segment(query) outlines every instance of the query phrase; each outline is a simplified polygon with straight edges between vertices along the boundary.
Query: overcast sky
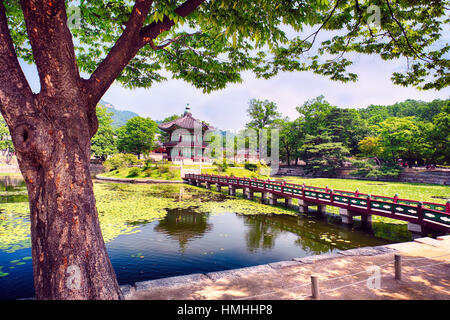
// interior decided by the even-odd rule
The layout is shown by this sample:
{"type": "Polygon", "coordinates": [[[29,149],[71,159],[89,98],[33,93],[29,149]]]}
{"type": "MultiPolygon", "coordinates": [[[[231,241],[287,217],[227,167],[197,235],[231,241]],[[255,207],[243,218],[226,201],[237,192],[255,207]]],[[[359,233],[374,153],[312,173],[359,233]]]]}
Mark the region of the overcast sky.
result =
{"type": "MultiPolygon", "coordinates": [[[[250,98],[267,99],[276,103],[280,112],[294,120],[298,116],[295,108],[308,100],[323,94],[330,103],[339,107],[361,108],[373,104],[391,104],[409,99],[428,101],[435,99],[446,99],[450,97],[450,89],[421,91],[411,87],[406,88],[394,85],[390,79],[392,72],[404,70],[405,60],[385,61],[376,56],[356,56],[350,71],[357,73],[359,77],[359,81],[343,84],[309,72],[283,73],[269,80],[257,79],[250,73],[244,73],[242,84],[232,84],[223,90],[207,94],[180,80],[169,79],[168,81],[154,85],[148,89],[139,89],[131,90],[123,88],[118,84],[113,84],[102,99],[109,102],[119,109],[133,111],[144,117],[149,117],[154,120],[161,120],[173,114],[182,114],[188,102],[194,117],[209,123],[215,127],[224,130],[240,130],[249,120],[246,111],[250,98]]],[[[39,81],[35,67],[22,63],[24,71],[34,91],[39,92],[39,81]]]]}

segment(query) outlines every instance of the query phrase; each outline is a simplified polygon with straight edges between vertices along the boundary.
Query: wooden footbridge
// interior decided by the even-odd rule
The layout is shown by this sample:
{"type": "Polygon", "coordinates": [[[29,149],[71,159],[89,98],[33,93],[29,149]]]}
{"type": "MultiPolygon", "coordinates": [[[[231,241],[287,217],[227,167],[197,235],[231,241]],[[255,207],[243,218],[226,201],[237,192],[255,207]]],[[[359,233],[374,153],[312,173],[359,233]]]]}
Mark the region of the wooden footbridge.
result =
{"type": "Polygon", "coordinates": [[[354,216],[361,216],[361,220],[364,225],[370,224],[372,215],[377,215],[408,222],[408,229],[416,238],[431,233],[435,235],[450,233],[450,200],[445,204],[418,201],[398,198],[397,196],[391,197],[365,194],[357,191],[353,192],[289,183],[283,181],[265,180],[201,174],[186,174],[183,179],[190,184],[200,186],[204,183],[209,190],[213,184],[218,192],[222,186],[228,187],[228,194],[235,195],[236,189],[243,189],[244,198],[252,200],[255,192],[261,192],[261,203],[276,204],[278,199],[285,199],[285,206],[293,206],[292,199],[298,199],[298,207],[300,212],[307,213],[309,206],[317,206],[317,213],[323,216],[326,212],[326,206],[339,207],[339,213],[342,218],[342,223],[352,225],[354,216]]]}

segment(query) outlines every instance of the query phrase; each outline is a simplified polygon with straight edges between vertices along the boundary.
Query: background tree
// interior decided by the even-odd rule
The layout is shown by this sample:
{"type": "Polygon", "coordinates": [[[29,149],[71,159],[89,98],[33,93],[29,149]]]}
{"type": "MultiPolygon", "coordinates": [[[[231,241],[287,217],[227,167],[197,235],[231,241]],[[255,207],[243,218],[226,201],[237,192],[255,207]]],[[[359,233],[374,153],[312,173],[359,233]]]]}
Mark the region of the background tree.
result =
{"type": "Polygon", "coordinates": [[[302,122],[298,120],[290,121],[286,118],[275,121],[275,128],[279,129],[280,153],[281,158],[284,159],[287,165],[290,165],[292,159],[297,159],[299,155],[299,149],[303,141],[304,135],[302,126],[302,122]]]}
{"type": "Polygon", "coordinates": [[[375,129],[380,137],[380,142],[383,152],[383,157],[393,163],[396,163],[398,159],[410,155],[411,145],[418,143],[416,142],[418,127],[414,122],[413,117],[399,118],[390,117],[377,125],[375,129]]]}
{"type": "Polygon", "coordinates": [[[281,71],[312,71],[339,81],[354,81],[358,76],[346,71],[351,62],[344,57],[346,52],[378,54],[385,59],[407,58],[409,62],[403,73],[393,73],[393,83],[440,90],[448,85],[450,76],[448,60],[444,56],[450,47],[440,40],[446,23],[445,1],[424,2],[420,1],[377,0],[382,22],[376,29],[368,25],[368,6],[375,4],[344,0],[328,1],[220,1],[192,0],[78,1],[13,0],[0,2],[0,109],[10,131],[21,171],[27,184],[30,208],[33,268],[37,299],[118,299],[121,295],[101,234],[89,170],[90,141],[97,129],[96,105],[115,80],[127,87],[150,87],[154,82],[163,81],[170,72],[173,78],[182,79],[207,92],[224,88],[227,83],[241,82],[240,72],[250,70],[267,79],[281,71]],[[18,57],[36,65],[40,81],[40,93],[32,92],[19,63],[18,57]],[[80,23],[69,29],[66,5],[76,4],[80,10],[80,23]],[[322,30],[343,31],[314,47],[317,34],[322,30]],[[311,35],[288,37],[286,27],[300,33],[307,25],[316,29],[311,35]],[[86,78],[80,77],[80,71],[86,74],[86,78]]]}
{"type": "Polygon", "coordinates": [[[358,146],[364,156],[369,157],[373,157],[377,158],[377,163],[380,164],[378,157],[382,154],[383,150],[380,143],[380,137],[374,137],[368,136],[358,142],[358,146]]]}
{"type": "Polygon", "coordinates": [[[249,128],[258,129],[256,130],[267,128],[273,125],[276,120],[280,118],[281,114],[277,110],[277,105],[273,102],[266,100],[251,99],[249,102],[249,106],[247,110],[247,113],[251,120],[251,121],[246,124],[246,127],[249,128]]]}
{"type": "Polygon", "coordinates": [[[136,117],[128,120],[126,124],[117,130],[117,149],[121,152],[135,154],[139,159],[141,154],[149,152],[155,147],[155,134],[157,131],[157,123],[148,118],[136,117]]]}
{"type": "Polygon", "coordinates": [[[450,164],[450,108],[447,104],[447,107],[440,113],[436,115],[433,119],[433,126],[429,133],[428,137],[433,149],[432,148],[432,153],[428,158],[428,162],[431,163],[450,164]]]}
{"type": "Polygon", "coordinates": [[[450,99],[442,100],[436,99],[430,102],[419,101],[410,99],[405,100],[407,101],[400,102],[390,105],[383,106],[381,105],[371,105],[366,108],[360,108],[358,111],[361,116],[361,118],[367,120],[370,125],[374,125],[383,121],[390,117],[407,117],[414,116],[417,120],[427,122],[432,122],[434,117],[445,109],[450,103],[450,99]]]}
{"type": "Polygon", "coordinates": [[[267,136],[267,145],[261,145],[260,140],[263,133],[261,130],[266,129],[273,128],[275,124],[276,120],[280,119],[281,115],[277,109],[277,105],[273,102],[266,100],[251,99],[249,102],[249,106],[246,113],[250,116],[251,121],[246,124],[246,129],[252,129],[256,130],[257,142],[257,147],[261,158],[265,152],[268,156],[271,152],[271,147],[272,145],[271,140],[272,138],[270,129],[266,132],[267,136]]]}
{"type": "Polygon", "coordinates": [[[306,163],[306,169],[308,173],[313,173],[317,175],[328,176],[335,174],[337,169],[343,166],[343,163],[349,154],[349,150],[340,142],[333,142],[331,137],[326,132],[316,136],[307,135],[302,148],[303,159],[306,163]]]}
{"type": "Polygon", "coordinates": [[[107,108],[97,105],[96,112],[98,120],[98,129],[96,133],[91,140],[91,148],[92,152],[95,156],[99,157],[103,160],[106,160],[107,156],[113,154],[117,152],[114,131],[111,125],[113,121],[111,118],[112,113],[107,112],[107,108]]]}
{"type": "MultiPolygon", "coordinates": [[[[168,142],[169,137],[169,133],[165,131],[158,129],[158,135],[159,133],[158,140],[161,144],[165,142],[168,142]]],[[[161,123],[166,123],[175,120],[181,116],[175,114],[168,117],[161,121],[161,123]]]]}
{"type": "Polygon", "coordinates": [[[0,116],[0,150],[4,150],[7,149],[12,152],[14,151],[14,147],[12,142],[11,140],[10,133],[6,124],[6,123],[1,115],[0,116]]]}

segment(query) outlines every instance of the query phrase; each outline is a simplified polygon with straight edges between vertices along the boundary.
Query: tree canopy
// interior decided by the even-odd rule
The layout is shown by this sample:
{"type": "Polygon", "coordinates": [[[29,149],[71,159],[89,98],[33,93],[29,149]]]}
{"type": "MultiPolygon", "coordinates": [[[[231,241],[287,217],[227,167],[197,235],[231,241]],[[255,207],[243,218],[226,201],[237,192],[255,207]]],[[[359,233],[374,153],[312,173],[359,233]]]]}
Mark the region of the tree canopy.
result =
{"type": "Polygon", "coordinates": [[[148,118],[135,117],[129,120],[128,120],[126,124],[117,130],[117,149],[121,152],[130,153],[135,154],[139,159],[140,154],[148,152],[155,146],[155,134],[157,131],[157,124],[152,120],[148,118]]]}
{"type": "MultiPolygon", "coordinates": [[[[442,42],[443,25],[450,21],[446,13],[446,1],[416,1],[394,0],[354,1],[349,0],[287,1],[282,0],[253,2],[247,0],[229,1],[179,0],[165,1],[128,1],[118,0],[100,1],[74,0],[65,2],[69,10],[69,20],[74,41],[77,63],[80,69],[96,78],[104,67],[112,67],[118,81],[128,87],[150,87],[153,83],[167,80],[167,74],[160,71],[167,70],[177,79],[182,79],[207,92],[225,87],[227,82],[241,82],[240,72],[251,69],[260,77],[268,78],[282,71],[302,71],[309,70],[340,81],[356,81],[357,75],[348,71],[352,63],[348,58],[348,53],[378,54],[385,60],[404,58],[407,62],[405,70],[392,74],[393,83],[404,85],[411,85],[427,89],[441,89],[449,84],[449,63],[445,57],[450,47],[442,42]],[[320,43],[315,42],[320,31],[332,31],[335,35],[320,43]],[[125,50],[129,61],[115,60],[118,50],[125,50]],[[140,27],[138,39],[131,39],[131,33],[140,27]],[[120,62],[115,67],[111,62],[120,62]]],[[[29,62],[35,62],[18,0],[5,2],[13,40],[19,57],[29,62]]]]}
{"type": "Polygon", "coordinates": [[[95,156],[100,157],[105,160],[108,155],[113,155],[116,151],[116,144],[114,135],[114,131],[112,125],[113,120],[111,118],[112,113],[108,112],[106,107],[97,106],[98,128],[96,134],[92,137],[91,142],[91,148],[92,152],[95,156]]]}

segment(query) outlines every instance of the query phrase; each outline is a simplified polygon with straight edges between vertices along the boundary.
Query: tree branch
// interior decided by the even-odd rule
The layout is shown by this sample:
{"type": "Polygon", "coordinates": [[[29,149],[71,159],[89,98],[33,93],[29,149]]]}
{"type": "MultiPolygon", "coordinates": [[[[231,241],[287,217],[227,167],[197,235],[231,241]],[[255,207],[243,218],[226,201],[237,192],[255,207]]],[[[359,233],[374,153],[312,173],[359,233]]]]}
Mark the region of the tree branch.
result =
{"type": "Polygon", "coordinates": [[[5,8],[2,1],[0,1],[0,110],[6,121],[9,127],[13,127],[20,115],[24,116],[34,112],[31,102],[35,99],[30,87],[24,75],[18,60],[8,26],[7,21],[5,8]]]}
{"type": "MultiPolygon", "coordinates": [[[[175,23],[165,16],[162,22],[154,23],[144,27],[143,25],[152,5],[152,1],[137,0],[134,7],[126,28],[124,32],[106,57],[95,71],[87,82],[87,88],[91,102],[94,106],[107,90],[113,82],[120,74],[129,62],[145,44],[150,44],[153,48],[157,48],[151,41],[155,38],[162,32],[171,28],[175,23]]],[[[180,16],[185,17],[195,10],[204,0],[188,0],[173,11],[180,16]]]]}
{"type": "Polygon", "coordinates": [[[152,6],[153,0],[136,0],[136,1],[131,14],[124,31],[104,60],[100,64],[87,82],[88,95],[90,96],[91,104],[95,107],[96,104],[129,62],[137,53],[141,47],[139,44],[139,33],[152,6]]]}
{"type": "Polygon", "coordinates": [[[153,41],[150,42],[150,46],[155,50],[159,50],[164,48],[168,46],[173,43],[188,37],[192,37],[196,35],[200,34],[200,32],[194,32],[196,33],[188,34],[183,34],[171,39],[167,39],[161,42],[161,44],[157,45],[157,46],[153,44],[153,41]]]}
{"type": "Polygon", "coordinates": [[[415,56],[420,60],[424,61],[425,62],[432,62],[432,59],[428,57],[425,56],[427,59],[422,58],[419,54],[419,53],[411,44],[404,28],[400,22],[396,19],[390,4],[389,1],[390,0],[386,0],[386,2],[390,12],[392,18],[400,28],[404,37],[406,41],[407,45],[412,52],[414,56],[415,56]],[[431,60],[426,60],[429,59],[431,60]]]}
{"type": "MultiPolygon", "coordinates": [[[[165,31],[167,31],[175,24],[169,17],[165,16],[162,21],[158,22],[154,22],[146,26],[140,31],[141,39],[141,46],[148,44],[151,40],[155,39],[158,35],[165,31]]],[[[205,0],[188,0],[174,10],[174,13],[184,18],[197,9],[205,0]]]]}
{"type": "Polygon", "coordinates": [[[38,70],[41,86],[41,94],[50,97],[56,97],[61,96],[65,93],[71,94],[79,88],[80,82],[78,67],[76,63],[74,48],[70,31],[67,25],[67,17],[65,5],[65,1],[61,0],[52,1],[38,0],[22,0],[21,3],[27,30],[29,40],[32,48],[34,60],[38,70]]]}

